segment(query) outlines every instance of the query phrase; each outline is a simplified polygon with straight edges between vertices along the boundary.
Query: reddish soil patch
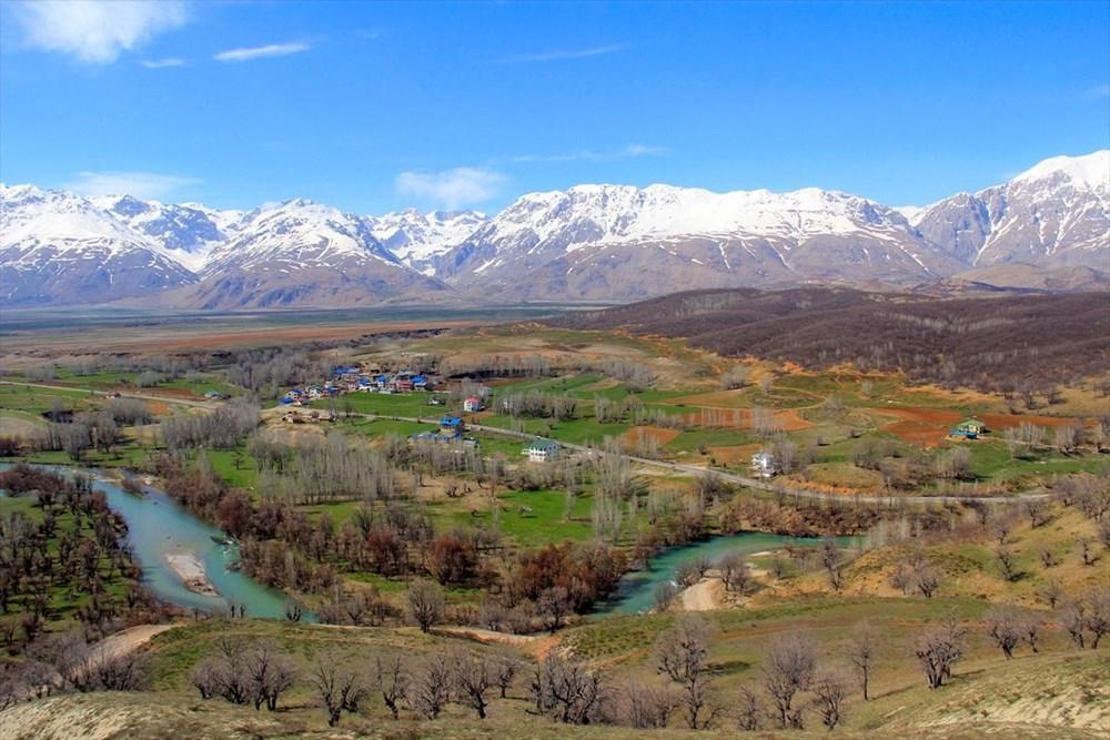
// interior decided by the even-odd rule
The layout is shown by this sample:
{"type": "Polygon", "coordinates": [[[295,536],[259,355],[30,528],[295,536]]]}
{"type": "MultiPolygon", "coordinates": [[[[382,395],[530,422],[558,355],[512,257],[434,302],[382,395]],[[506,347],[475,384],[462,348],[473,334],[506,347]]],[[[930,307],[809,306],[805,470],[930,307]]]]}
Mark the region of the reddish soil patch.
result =
{"type": "Polygon", "coordinates": [[[942,443],[948,435],[949,430],[963,419],[961,413],[953,410],[921,407],[887,407],[870,409],[876,413],[898,417],[898,421],[891,422],[882,427],[883,431],[889,432],[908,442],[925,447],[935,447],[942,443]]]}
{"type": "Polygon", "coordinates": [[[641,440],[645,440],[649,439],[654,440],[660,448],[681,434],[679,430],[650,426],[637,426],[629,429],[624,433],[623,438],[627,443],[634,445],[639,444],[641,440]]]}
{"type": "MultiPolygon", "coordinates": [[[[746,429],[751,427],[751,410],[746,408],[730,408],[706,407],[684,413],[683,417],[689,425],[700,427],[717,427],[746,429]]],[[[773,411],[773,416],[780,429],[787,431],[797,431],[814,425],[800,416],[797,410],[793,409],[773,411]]]]}
{"type": "Polygon", "coordinates": [[[758,452],[763,447],[759,444],[750,444],[748,445],[724,446],[714,446],[708,448],[711,457],[715,459],[718,463],[729,464],[749,464],[752,455],[758,452]]]}
{"type": "Polygon", "coordinates": [[[979,417],[986,424],[989,430],[1000,430],[1019,426],[1023,423],[1028,423],[1040,426],[1052,427],[1067,426],[1083,421],[1074,417],[1058,417],[1020,414],[1021,415],[1005,414],[984,414],[979,417]]]}

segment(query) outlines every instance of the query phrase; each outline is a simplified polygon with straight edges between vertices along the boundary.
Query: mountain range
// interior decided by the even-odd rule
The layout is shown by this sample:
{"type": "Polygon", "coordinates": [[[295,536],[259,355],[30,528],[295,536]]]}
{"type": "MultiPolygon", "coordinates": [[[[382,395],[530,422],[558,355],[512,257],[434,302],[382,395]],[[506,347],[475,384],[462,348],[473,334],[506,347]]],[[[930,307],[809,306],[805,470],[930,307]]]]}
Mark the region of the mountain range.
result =
{"type": "Polygon", "coordinates": [[[379,216],[366,216],[299,199],[243,211],[216,210],[196,203],[168,204],[125,195],[93,198],[29,185],[0,186],[0,306],[111,303],[226,309],[253,307],[346,306],[398,302],[630,301],[691,288],[774,287],[818,282],[901,286],[961,282],[1063,290],[1107,283],[1110,271],[1110,149],[1083,156],[1049,158],[1002,184],[973,193],[960,193],[922,208],[895,208],[851,194],[810,188],[784,193],[761,190],[722,193],[670,186],[578,185],[567,190],[526,194],[492,217],[472,211],[422,213],[411,209],[379,216]]]}

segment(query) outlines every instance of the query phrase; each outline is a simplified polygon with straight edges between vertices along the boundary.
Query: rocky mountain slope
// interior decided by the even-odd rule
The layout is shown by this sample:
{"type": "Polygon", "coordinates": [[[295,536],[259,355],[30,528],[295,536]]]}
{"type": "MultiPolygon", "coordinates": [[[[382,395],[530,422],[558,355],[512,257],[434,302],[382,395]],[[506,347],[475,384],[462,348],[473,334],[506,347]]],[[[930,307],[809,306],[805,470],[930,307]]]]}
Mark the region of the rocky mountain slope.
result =
{"type": "Polygon", "coordinates": [[[166,305],[209,308],[356,305],[390,301],[629,301],[696,287],[770,287],[818,282],[908,286],[948,280],[1001,284],[1014,275],[1024,287],[1050,290],[1077,284],[1077,270],[1110,271],[1110,149],[1084,156],[1049,158],[1005,183],[974,193],[962,193],[929,206],[892,208],[858,196],[812,188],[785,193],[762,190],[721,193],[668,186],[580,185],[567,190],[524,195],[491,218],[475,212],[419,212],[411,209],[381,216],[365,216],[298,199],[244,213],[142,200],[129,196],[94,198],[24,186],[0,188],[0,305],[35,305],[147,299],[166,305]]]}

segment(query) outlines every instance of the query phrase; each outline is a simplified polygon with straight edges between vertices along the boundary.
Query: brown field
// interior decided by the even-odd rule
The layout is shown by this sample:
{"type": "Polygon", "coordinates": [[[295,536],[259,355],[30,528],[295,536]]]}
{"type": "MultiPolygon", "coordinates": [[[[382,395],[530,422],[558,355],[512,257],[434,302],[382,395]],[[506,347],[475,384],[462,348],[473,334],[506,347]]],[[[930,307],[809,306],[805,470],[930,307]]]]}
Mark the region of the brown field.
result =
{"type": "Polygon", "coordinates": [[[680,430],[651,426],[637,426],[627,430],[622,437],[627,443],[633,444],[637,444],[642,440],[652,439],[661,447],[680,435],[680,430]]]}
{"type": "Polygon", "coordinates": [[[948,409],[915,407],[887,407],[871,409],[877,414],[895,416],[899,420],[883,425],[882,430],[894,434],[905,441],[925,447],[936,447],[947,438],[949,430],[964,418],[960,412],[948,409]]]}

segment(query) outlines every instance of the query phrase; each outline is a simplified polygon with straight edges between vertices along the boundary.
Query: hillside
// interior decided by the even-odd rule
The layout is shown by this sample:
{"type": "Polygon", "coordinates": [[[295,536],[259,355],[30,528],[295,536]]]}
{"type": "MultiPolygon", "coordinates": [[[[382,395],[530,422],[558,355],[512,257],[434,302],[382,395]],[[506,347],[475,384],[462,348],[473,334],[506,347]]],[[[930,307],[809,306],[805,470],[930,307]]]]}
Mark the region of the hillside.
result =
{"type": "Polygon", "coordinates": [[[753,356],[823,368],[849,362],[863,369],[900,370],[914,379],[997,390],[1039,387],[1105,373],[1110,363],[1110,304],[1102,292],[1055,295],[1007,295],[938,299],[906,294],[864,292],[850,289],[805,287],[772,292],[749,290],[694,291],[605,310],[567,314],[551,321],[553,325],[578,329],[621,330],[637,334],[684,338],[693,346],[728,356],[753,356]]]}

